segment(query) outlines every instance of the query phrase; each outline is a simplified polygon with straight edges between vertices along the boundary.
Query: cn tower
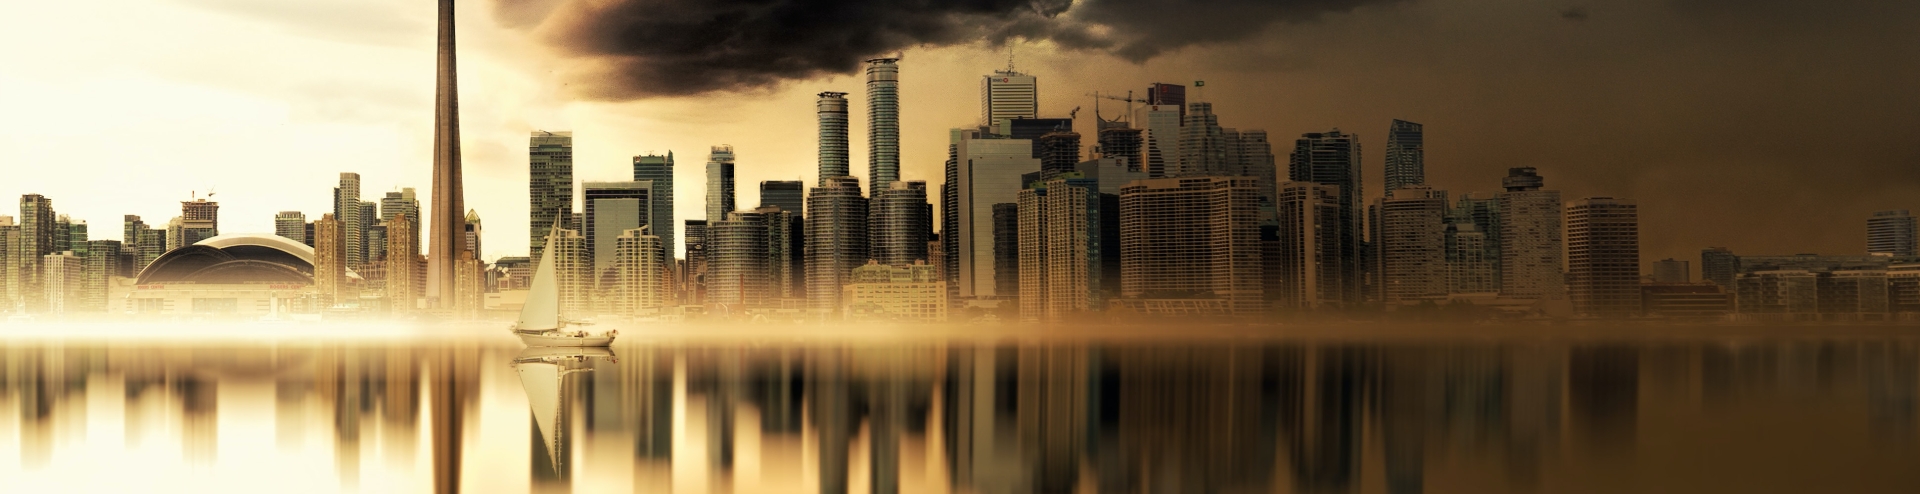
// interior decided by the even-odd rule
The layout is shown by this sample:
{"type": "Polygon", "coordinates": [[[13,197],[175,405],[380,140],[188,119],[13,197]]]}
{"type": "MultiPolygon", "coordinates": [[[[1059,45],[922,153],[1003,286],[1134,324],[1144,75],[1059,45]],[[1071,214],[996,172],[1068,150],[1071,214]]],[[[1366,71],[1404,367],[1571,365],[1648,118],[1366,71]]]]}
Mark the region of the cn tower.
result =
{"type": "Polygon", "coordinates": [[[457,89],[454,11],[454,0],[439,0],[434,155],[432,191],[433,198],[428,224],[431,228],[428,251],[428,295],[438,309],[454,308],[455,264],[464,249],[464,231],[465,211],[463,195],[457,89]]]}

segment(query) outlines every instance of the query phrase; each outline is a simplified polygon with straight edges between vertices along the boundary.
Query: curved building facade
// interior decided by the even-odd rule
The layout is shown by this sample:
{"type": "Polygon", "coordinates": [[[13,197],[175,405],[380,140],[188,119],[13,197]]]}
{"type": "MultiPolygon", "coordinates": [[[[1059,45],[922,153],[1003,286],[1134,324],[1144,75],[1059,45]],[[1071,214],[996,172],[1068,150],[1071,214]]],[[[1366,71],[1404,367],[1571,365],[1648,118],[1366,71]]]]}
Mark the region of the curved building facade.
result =
{"type": "MultiPolygon", "coordinates": [[[[314,249],[292,239],[270,234],[233,234],[213,237],[163,253],[140,272],[128,292],[109,301],[110,308],[138,314],[208,317],[253,317],[284,313],[313,312],[325,304],[317,303],[315,281],[316,254],[314,249]]],[[[359,277],[349,271],[346,275],[350,284],[359,277]]]]}

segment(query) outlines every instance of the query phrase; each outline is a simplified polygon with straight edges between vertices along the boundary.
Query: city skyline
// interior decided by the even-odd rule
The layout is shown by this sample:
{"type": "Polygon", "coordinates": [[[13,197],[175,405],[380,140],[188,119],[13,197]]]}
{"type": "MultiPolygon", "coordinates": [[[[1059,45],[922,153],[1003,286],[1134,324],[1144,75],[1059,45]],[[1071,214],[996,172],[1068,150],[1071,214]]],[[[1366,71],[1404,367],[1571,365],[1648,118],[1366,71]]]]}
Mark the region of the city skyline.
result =
{"type": "MultiPolygon", "coordinates": [[[[1353,73],[1387,63],[1433,68],[1368,45],[1318,52],[1271,48],[1318,34],[1313,49],[1411,26],[1404,36],[1456,34],[1472,23],[1572,52],[1574,62],[1549,61],[1501,44],[1494,52],[1528,56],[1491,67],[1561,79],[1630,66],[1638,60],[1692,61],[1684,55],[1653,55],[1627,26],[1655,25],[1650,35],[1704,44],[1707,56],[1752,54],[1726,26],[1788,26],[1776,36],[1809,38],[1840,31],[1913,36],[1887,27],[1902,16],[1831,12],[1790,24],[1778,7],[1757,7],[1739,16],[1715,7],[1670,6],[1521,13],[1502,8],[1423,2],[1366,7],[1282,23],[1297,30],[1256,25],[1218,45],[1169,50],[1142,62],[1042,41],[1015,41],[1016,68],[1040,78],[1040,115],[1060,117],[1076,106],[1091,111],[1090,91],[1139,91],[1146,83],[1206,81],[1204,98],[1237,127],[1265,129],[1277,139],[1332,127],[1359,134],[1369,149],[1384,149],[1383,123],[1398,118],[1430,125],[1428,183],[1439,190],[1493,192],[1505,167],[1534,166],[1553,176],[1567,198],[1603,195],[1632,198],[1647,208],[1644,260],[1689,257],[1708,244],[1742,251],[1846,253],[1857,250],[1859,217],[1872,211],[1915,207],[1900,196],[1916,187],[1901,180],[1874,180],[1873,172],[1913,161],[1884,134],[1896,125],[1869,125],[1912,96],[1879,93],[1889,104],[1745,110],[1746,104],[1829,90],[1765,87],[1717,95],[1699,93],[1697,76],[1776,79],[1784,73],[1734,57],[1717,73],[1705,68],[1650,75],[1650,83],[1597,80],[1612,93],[1562,96],[1448,69],[1434,74],[1430,86],[1396,86],[1391,98],[1353,73]],[[1810,139],[1779,139],[1796,131],[1841,139],[1840,152],[1811,159],[1810,139]],[[1628,53],[1609,57],[1574,44],[1583,39],[1617,42],[1628,53]],[[1784,228],[1802,233],[1796,245],[1779,245],[1765,230],[1784,228]],[[1747,123],[1740,132],[1713,128],[1712,117],[1725,114],[1747,123]],[[1244,60],[1296,61],[1277,69],[1239,68],[1244,60]],[[1692,190],[1686,184],[1727,179],[1737,186],[1692,190]],[[1853,188],[1840,198],[1802,192],[1853,188]],[[1658,105],[1691,100],[1706,111],[1658,105]],[[1521,102],[1545,109],[1519,112],[1521,102]]],[[[165,219],[169,204],[217,189],[229,216],[225,231],[270,232],[273,212],[296,209],[313,218],[325,212],[324,178],[342,172],[363,173],[368,192],[429,187],[431,91],[422,67],[432,54],[432,4],[380,6],[393,23],[351,28],[350,3],[320,2],[320,14],[302,17],[271,7],[243,10],[204,3],[131,6],[97,28],[141,32],[128,19],[192,20],[209,33],[246,31],[259,38],[258,48],[226,48],[212,52],[252,61],[266,48],[314,55],[318,66],[224,81],[167,68],[211,62],[204,40],[189,37],[123,54],[98,51],[99,42],[50,43],[93,32],[54,33],[41,26],[9,25],[10,40],[38,39],[80,55],[7,54],[0,61],[19,69],[0,79],[28,94],[3,160],[19,163],[78,163],[114,171],[95,183],[67,184],[66,166],[35,167],[0,188],[3,196],[37,193],[64,200],[62,211],[99,225],[126,213],[165,219]],[[316,150],[272,167],[256,165],[274,146],[316,150]],[[125,119],[105,128],[86,118],[106,105],[125,108],[125,119]],[[224,133],[228,148],[206,151],[200,140],[224,133]],[[110,199],[89,197],[98,186],[129,190],[110,199]],[[332,76],[345,63],[365,76],[332,76]],[[55,59],[86,62],[73,69],[53,66],[55,59]],[[187,112],[171,105],[209,102],[187,112]],[[183,118],[205,126],[166,126],[183,118]]],[[[516,150],[530,129],[571,130],[580,134],[580,179],[617,180],[633,155],[695,152],[715,142],[735,142],[742,154],[768,158],[767,166],[741,171],[740,183],[810,177],[813,139],[805,104],[820,89],[859,93],[862,77],[855,65],[750,91],[617,102],[566,90],[578,71],[527,70],[586,64],[574,59],[536,60],[546,47],[527,33],[538,18],[502,7],[462,9],[461,20],[465,147],[470,197],[513,198],[526,163],[516,150]]],[[[985,41],[902,49],[901,178],[938,181],[943,130],[978,119],[977,78],[1005,66],[1008,51],[985,41]]],[[[1835,52],[1878,53],[1883,60],[1920,43],[1865,43],[1849,37],[1780,54],[1792,62],[1835,52]]],[[[525,213],[510,199],[475,199],[471,208],[501,224],[521,224],[525,213]]],[[[516,227],[488,229],[491,256],[514,255],[525,243],[516,227]]],[[[1381,153],[1367,155],[1368,201],[1379,196],[1381,153]]],[[[1916,79],[1912,68],[1881,67],[1872,82],[1916,79]]],[[[1489,47],[1471,38],[1431,49],[1449,53],[1489,47]]],[[[866,128],[865,106],[856,100],[848,127],[866,128]]],[[[855,135],[849,162],[867,159],[864,142],[855,135]]],[[[696,212],[698,198],[680,194],[675,209],[696,212]]],[[[698,184],[697,167],[680,167],[676,179],[698,184]]],[[[1867,73],[1855,64],[1830,68],[1842,75],[1867,73]]],[[[742,204],[757,204],[752,190],[740,192],[742,204]]],[[[38,6],[57,16],[68,6],[38,6]]],[[[850,171],[868,187],[863,166],[850,171]]],[[[890,53],[847,54],[854,60],[890,53]]],[[[1859,76],[1826,84],[1858,84],[1859,76]]]]}

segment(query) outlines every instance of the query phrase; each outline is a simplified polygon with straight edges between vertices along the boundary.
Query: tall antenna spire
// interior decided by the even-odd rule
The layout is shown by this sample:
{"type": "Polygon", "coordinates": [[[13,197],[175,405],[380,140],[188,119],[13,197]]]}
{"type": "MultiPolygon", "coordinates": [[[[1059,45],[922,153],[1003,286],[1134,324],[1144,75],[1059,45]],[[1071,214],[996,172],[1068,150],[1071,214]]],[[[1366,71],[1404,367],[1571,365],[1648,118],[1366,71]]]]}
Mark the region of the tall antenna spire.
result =
{"type": "Polygon", "coordinates": [[[1008,43],[1007,66],[1006,71],[1010,73],[1015,71],[1014,43],[1010,41],[1008,43]]]}

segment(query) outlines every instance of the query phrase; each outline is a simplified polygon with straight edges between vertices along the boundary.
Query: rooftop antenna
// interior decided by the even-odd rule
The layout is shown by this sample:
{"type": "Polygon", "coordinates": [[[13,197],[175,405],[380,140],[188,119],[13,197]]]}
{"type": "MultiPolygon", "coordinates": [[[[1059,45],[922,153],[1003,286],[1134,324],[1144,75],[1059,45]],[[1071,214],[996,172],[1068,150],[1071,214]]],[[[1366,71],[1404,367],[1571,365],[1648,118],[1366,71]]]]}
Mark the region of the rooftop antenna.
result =
{"type": "Polygon", "coordinates": [[[1013,42],[1009,39],[1008,46],[1007,65],[1006,72],[1012,73],[1015,72],[1015,65],[1014,50],[1015,46],[1013,42]]]}

